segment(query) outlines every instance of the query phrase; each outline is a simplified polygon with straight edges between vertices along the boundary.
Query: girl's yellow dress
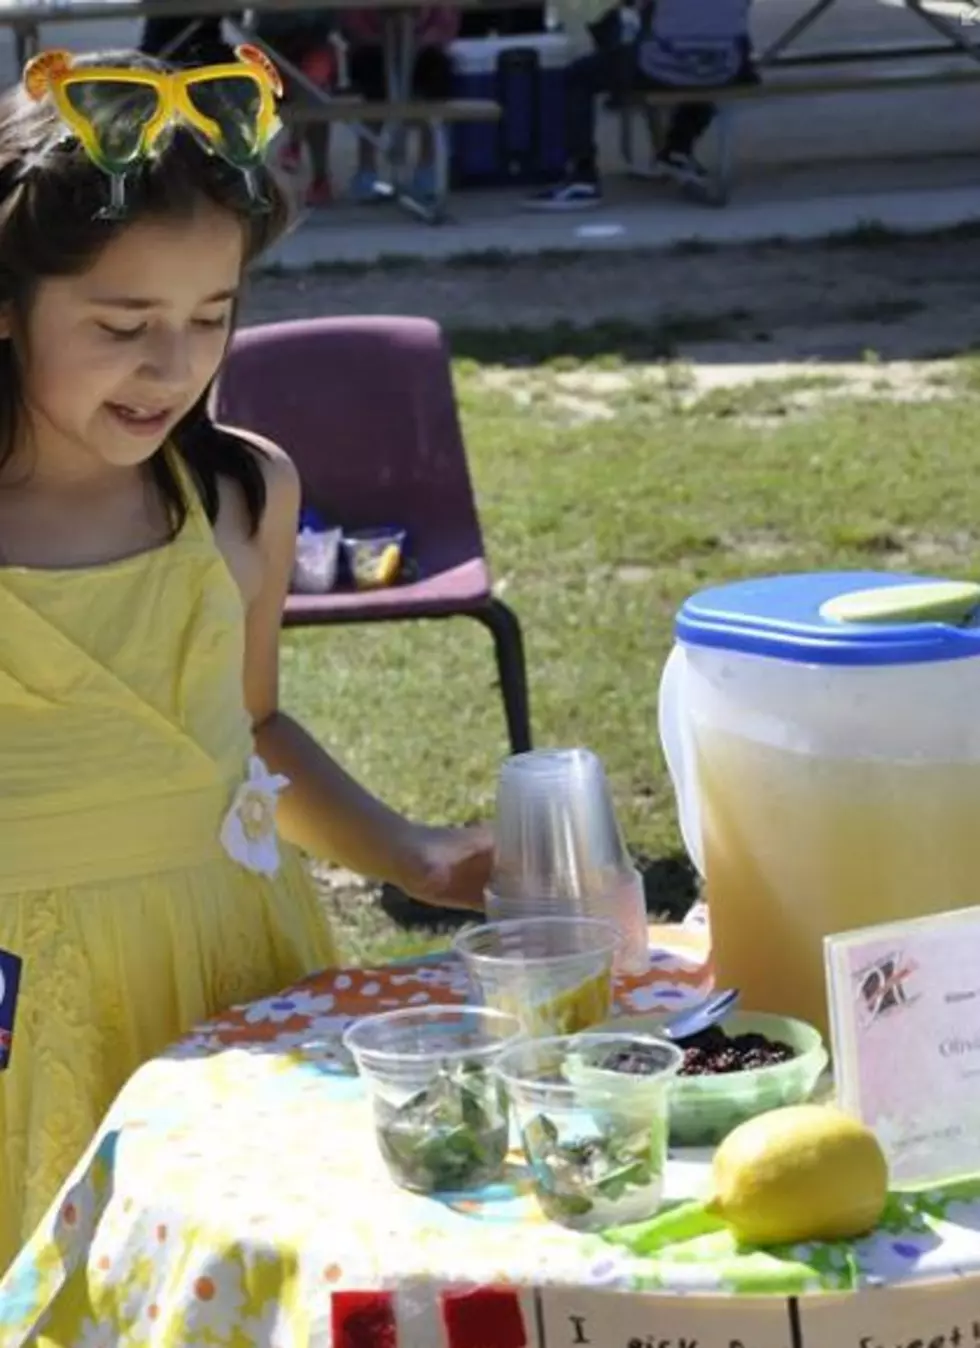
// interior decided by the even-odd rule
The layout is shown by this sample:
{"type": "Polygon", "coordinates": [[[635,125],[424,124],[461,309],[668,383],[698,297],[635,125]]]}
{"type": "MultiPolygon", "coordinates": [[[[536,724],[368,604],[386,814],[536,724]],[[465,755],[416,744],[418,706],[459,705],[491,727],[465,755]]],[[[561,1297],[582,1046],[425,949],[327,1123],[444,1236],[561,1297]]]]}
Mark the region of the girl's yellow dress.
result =
{"type": "Polygon", "coordinates": [[[270,880],[234,862],[218,841],[224,817],[246,775],[253,737],[243,698],[244,613],[241,595],[221,556],[195,491],[185,485],[191,508],[185,527],[170,545],[117,563],[79,571],[0,570],[0,946],[24,958],[10,1069],[0,1076],[0,1272],[32,1230],[79,1158],[116,1093],[137,1067],[201,1020],[234,1003],[269,994],[335,959],[333,946],[301,857],[280,843],[282,865],[270,880]]]}

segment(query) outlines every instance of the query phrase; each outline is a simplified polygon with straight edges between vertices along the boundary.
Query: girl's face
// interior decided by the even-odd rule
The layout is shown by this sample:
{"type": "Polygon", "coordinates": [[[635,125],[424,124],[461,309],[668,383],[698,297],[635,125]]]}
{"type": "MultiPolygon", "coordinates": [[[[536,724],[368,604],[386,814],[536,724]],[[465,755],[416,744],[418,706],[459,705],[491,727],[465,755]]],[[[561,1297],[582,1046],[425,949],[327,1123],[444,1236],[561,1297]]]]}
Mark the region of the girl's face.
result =
{"type": "Polygon", "coordinates": [[[138,221],[112,239],[89,269],[76,276],[45,279],[38,286],[22,339],[25,405],[30,449],[38,469],[55,468],[61,473],[88,475],[107,466],[130,467],[148,459],[203,393],[217,371],[227,343],[234,301],[243,268],[244,240],[241,224],[229,213],[204,205],[188,220],[138,221]]]}

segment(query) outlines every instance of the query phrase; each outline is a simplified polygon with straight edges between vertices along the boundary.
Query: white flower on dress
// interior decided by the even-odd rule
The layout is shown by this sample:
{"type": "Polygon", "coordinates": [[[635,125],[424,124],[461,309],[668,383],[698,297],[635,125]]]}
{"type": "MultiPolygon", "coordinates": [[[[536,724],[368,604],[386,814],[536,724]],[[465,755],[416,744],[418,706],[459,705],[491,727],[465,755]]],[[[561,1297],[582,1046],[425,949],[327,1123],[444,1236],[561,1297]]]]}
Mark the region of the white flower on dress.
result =
{"type": "Polygon", "coordinates": [[[289,778],[271,773],[260,757],[252,756],[249,760],[247,778],[237,791],[223,822],[219,836],[222,845],[230,857],[245,868],[256,873],[271,876],[277,873],[280,863],[275,817],[278,796],[289,783],[289,778]]]}

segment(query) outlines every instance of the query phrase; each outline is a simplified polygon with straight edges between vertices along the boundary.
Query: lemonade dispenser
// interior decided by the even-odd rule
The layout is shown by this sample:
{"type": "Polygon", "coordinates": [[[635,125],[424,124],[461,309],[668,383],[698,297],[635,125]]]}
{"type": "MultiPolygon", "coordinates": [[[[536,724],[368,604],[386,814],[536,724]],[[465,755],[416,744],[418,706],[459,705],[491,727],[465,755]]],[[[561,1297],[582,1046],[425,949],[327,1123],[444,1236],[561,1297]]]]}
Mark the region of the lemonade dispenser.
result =
{"type": "Polygon", "coordinates": [[[659,705],[660,734],[677,798],[684,842],[706,884],[717,985],[740,988],[747,1009],[794,1015],[828,1029],[822,944],[825,935],[891,920],[918,917],[980,902],[980,585],[867,572],[791,575],[742,581],[702,591],[686,601],[676,618],[676,643],[663,672],[659,705]]]}

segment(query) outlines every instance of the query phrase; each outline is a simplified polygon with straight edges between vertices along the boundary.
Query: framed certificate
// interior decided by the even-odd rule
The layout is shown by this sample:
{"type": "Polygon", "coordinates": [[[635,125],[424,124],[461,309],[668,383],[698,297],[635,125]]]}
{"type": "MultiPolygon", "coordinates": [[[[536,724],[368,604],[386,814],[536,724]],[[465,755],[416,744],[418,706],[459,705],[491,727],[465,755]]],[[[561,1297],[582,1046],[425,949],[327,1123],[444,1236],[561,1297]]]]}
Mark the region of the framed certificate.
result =
{"type": "Polygon", "coordinates": [[[824,940],[837,1101],[875,1131],[888,1157],[893,1183],[910,1186],[941,1182],[980,1171],[980,906],[939,915],[840,934],[824,940]]]}

